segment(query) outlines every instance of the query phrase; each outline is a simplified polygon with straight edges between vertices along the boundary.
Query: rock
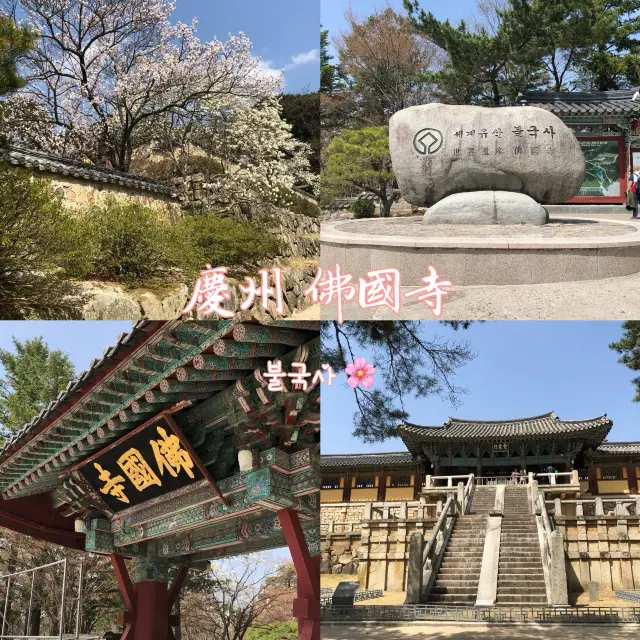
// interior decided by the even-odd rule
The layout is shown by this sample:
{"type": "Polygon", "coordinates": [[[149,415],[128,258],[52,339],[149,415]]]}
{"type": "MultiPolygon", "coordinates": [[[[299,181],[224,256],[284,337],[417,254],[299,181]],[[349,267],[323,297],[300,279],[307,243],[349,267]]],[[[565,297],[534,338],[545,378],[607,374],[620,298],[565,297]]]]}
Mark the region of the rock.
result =
{"type": "Polygon", "coordinates": [[[138,296],[139,301],[144,313],[144,317],[151,320],[163,320],[172,319],[180,317],[182,310],[189,300],[189,290],[185,284],[179,284],[172,288],[169,292],[162,294],[149,291],[145,291],[138,296]]]}
{"type": "Polygon", "coordinates": [[[459,105],[427,104],[404,109],[393,115],[390,121],[390,149],[393,167],[403,199],[414,205],[431,205],[453,193],[476,191],[510,191],[524,193],[541,203],[561,203],[575,195],[583,183],[586,171],[585,159],[575,136],[559,118],[544,109],[533,107],[513,107],[491,108],[459,105]]]}
{"type": "Polygon", "coordinates": [[[321,561],[320,568],[320,572],[325,574],[333,572],[332,571],[332,565],[331,561],[327,558],[326,558],[321,561]]]}
{"type": "Polygon", "coordinates": [[[342,565],[338,564],[339,565],[335,565],[332,569],[332,573],[334,574],[338,574],[342,573],[342,565]]]}
{"type": "Polygon", "coordinates": [[[527,195],[519,193],[503,191],[478,191],[467,193],[459,193],[451,195],[438,202],[425,213],[424,220],[430,224],[489,224],[512,225],[523,224],[542,225],[548,222],[548,212],[539,204],[527,195]]]}
{"type": "Polygon", "coordinates": [[[126,293],[120,285],[101,283],[87,282],[82,284],[83,294],[87,296],[88,301],[82,309],[82,315],[85,320],[129,320],[136,321],[142,318],[142,310],[139,303],[126,293]]]}
{"type": "Polygon", "coordinates": [[[357,573],[357,567],[354,563],[350,563],[345,565],[344,565],[342,569],[342,574],[346,574],[351,575],[357,573]]]}
{"type": "Polygon", "coordinates": [[[338,563],[345,565],[352,562],[352,557],[351,553],[345,553],[341,555],[340,555],[338,559],[338,563]]]}

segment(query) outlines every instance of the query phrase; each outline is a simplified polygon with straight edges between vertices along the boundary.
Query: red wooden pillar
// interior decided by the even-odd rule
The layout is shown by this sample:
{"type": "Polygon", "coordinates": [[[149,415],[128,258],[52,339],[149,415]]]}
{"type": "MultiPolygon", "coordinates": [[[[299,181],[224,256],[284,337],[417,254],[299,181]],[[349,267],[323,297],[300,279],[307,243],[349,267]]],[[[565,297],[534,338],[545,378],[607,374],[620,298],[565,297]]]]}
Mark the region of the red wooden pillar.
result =
{"type": "Polygon", "coordinates": [[[631,463],[632,464],[627,465],[627,476],[629,492],[630,494],[634,495],[638,493],[637,486],[637,477],[635,464],[631,463]]]}
{"type": "Polygon", "coordinates": [[[111,553],[110,558],[115,571],[118,583],[125,602],[126,610],[118,614],[118,622],[124,626],[124,630],[121,640],[174,640],[172,627],[179,625],[178,616],[171,615],[171,611],[175,603],[188,572],[188,565],[181,566],[169,590],[166,581],[147,580],[132,584],[122,556],[111,553]]]}
{"type": "Polygon", "coordinates": [[[136,583],[135,587],[136,595],[136,615],[134,640],[157,640],[169,638],[169,624],[168,591],[166,582],[149,580],[136,583]]]}
{"type": "Polygon", "coordinates": [[[598,495],[598,490],[597,471],[595,466],[589,466],[587,470],[588,474],[589,490],[592,495],[598,495]]]}
{"type": "Polygon", "coordinates": [[[379,482],[378,486],[377,499],[380,502],[384,501],[386,497],[386,489],[387,475],[383,473],[378,478],[378,482],[379,482]]]}
{"type": "Polygon", "coordinates": [[[312,557],[309,552],[299,520],[297,512],[290,509],[278,510],[278,516],[284,536],[290,551],[297,575],[297,597],[293,603],[293,615],[298,618],[299,640],[320,640],[320,591],[319,582],[320,554],[312,557]]]}

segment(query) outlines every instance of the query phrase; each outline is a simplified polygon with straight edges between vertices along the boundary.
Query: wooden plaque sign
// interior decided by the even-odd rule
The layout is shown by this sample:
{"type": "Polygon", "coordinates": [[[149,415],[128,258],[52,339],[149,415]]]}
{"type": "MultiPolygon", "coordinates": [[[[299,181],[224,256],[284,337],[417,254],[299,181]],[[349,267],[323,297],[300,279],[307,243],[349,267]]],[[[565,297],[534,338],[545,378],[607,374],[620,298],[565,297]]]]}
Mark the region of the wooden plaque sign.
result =
{"type": "Polygon", "coordinates": [[[160,414],[81,463],[77,469],[114,512],[138,505],[149,500],[198,482],[205,477],[200,469],[201,465],[175,423],[168,415],[160,414]]]}

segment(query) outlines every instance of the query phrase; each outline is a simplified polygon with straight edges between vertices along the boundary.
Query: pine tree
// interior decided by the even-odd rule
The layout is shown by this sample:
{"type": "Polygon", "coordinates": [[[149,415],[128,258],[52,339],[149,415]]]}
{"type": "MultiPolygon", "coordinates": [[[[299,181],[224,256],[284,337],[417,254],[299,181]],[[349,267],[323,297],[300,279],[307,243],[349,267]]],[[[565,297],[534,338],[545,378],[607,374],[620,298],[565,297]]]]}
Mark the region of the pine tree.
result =
{"type": "Polygon", "coordinates": [[[0,381],[0,421],[1,435],[5,438],[36,416],[39,412],[63,390],[74,375],[74,367],[67,354],[59,350],[51,350],[41,337],[20,341],[14,337],[13,341],[15,353],[0,348],[0,363],[4,369],[4,374],[0,381]]]}
{"type": "Polygon", "coordinates": [[[431,76],[438,90],[439,98],[444,101],[463,104],[467,103],[491,106],[501,106],[512,104],[520,92],[542,87],[547,84],[547,76],[530,36],[520,29],[508,29],[506,22],[510,9],[495,8],[497,26],[490,31],[484,25],[470,30],[464,20],[455,28],[448,20],[440,21],[432,14],[420,9],[418,0],[404,0],[404,4],[417,31],[431,42],[445,51],[449,57],[443,68],[431,76]]]}
{"type": "MultiPolygon", "coordinates": [[[[622,324],[623,330],[623,336],[619,341],[611,343],[608,347],[620,354],[619,362],[623,364],[633,371],[640,371],[640,321],[627,321],[622,324]]],[[[636,394],[633,400],[640,403],[640,376],[633,378],[632,382],[636,390],[636,394]]]]}
{"type": "Polygon", "coordinates": [[[12,90],[23,87],[25,83],[23,79],[18,75],[17,66],[17,60],[31,49],[33,42],[33,36],[26,27],[16,27],[9,17],[0,14],[0,95],[4,95],[12,90]]]}

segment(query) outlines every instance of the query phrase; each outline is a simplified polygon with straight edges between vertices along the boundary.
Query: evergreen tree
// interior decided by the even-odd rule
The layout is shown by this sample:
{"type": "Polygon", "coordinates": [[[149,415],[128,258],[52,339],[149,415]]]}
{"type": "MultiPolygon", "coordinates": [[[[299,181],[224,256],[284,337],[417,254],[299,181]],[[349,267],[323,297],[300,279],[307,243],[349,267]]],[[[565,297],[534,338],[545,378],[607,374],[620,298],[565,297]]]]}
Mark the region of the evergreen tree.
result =
{"type": "Polygon", "coordinates": [[[388,138],[388,125],[351,130],[346,129],[333,139],[327,149],[327,159],[322,179],[324,186],[344,193],[355,190],[362,190],[372,193],[380,199],[380,209],[382,218],[389,216],[393,198],[393,188],[394,176],[392,170],[388,138]]]}
{"type": "Polygon", "coordinates": [[[331,60],[335,57],[329,53],[329,34],[328,30],[321,30],[320,35],[320,68],[321,72],[320,81],[320,92],[327,95],[331,96],[336,89],[342,89],[346,87],[345,77],[344,74],[338,65],[331,64],[331,60]]]}
{"type": "Polygon", "coordinates": [[[23,87],[25,83],[23,79],[18,75],[17,66],[17,61],[32,48],[33,40],[33,36],[26,27],[17,27],[9,17],[4,15],[0,14],[0,95],[4,95],[13,90],[23,87]]]}
{"type": "Polygon", "coordinates": [[[51,350],[41,337],[20,341],[14,337],[13,341],[15,353],[0,348],[0,363],[4,369],[4,374],[0,381],[0,419],[1,435],[5,438],[31,420],[51,401],[63,390],[74,375],[74,367],[67,354],[59,350],[51,350]]]}
{"type": "Polygon", "coordinates": [[[602,91],[628,88],[640,84],[640,41],[637,37],[640,33],[640,0],[582,0],[583,9],[590,25],[591,42],[580,49],[577,63],[578,85],[581,89],[602,91]]]}
{"type": "Polygon", "coordinates": [[[430,75],[437,86],[440,100],[448,102],[500,106],[512,104],[520,92],[542,87],[547,84],[547,77],[532,38],[521,29],[509,29],[506,23],[510,9],[503,10],[496,8],[497,25],[491,32],[482,25],[471,31],[463,20],[454,28],[449,21],[440,21],[432,14],[420,9],[418,0],[404,0],[404,4],[417,31],[448,54],[444,68],[430,75]]]}
{"type": "MultiPolygon", "coordinates": [[[[621,355],[618,361],[626,366],[633,371],[640,371],[640,321],[625,321],[622,326],[623,330],[623,336],[619,341],[611,343],[609,347],[621,355]]],[[[640,402],[640,376],[633,378],[632,382],[635,387],[636,393],[633,399],[636,402],[640,402]]]]}

